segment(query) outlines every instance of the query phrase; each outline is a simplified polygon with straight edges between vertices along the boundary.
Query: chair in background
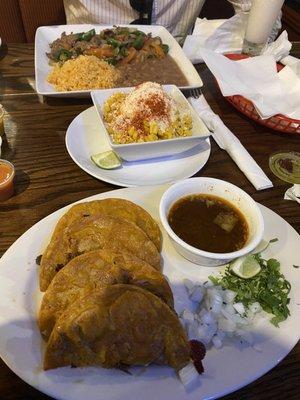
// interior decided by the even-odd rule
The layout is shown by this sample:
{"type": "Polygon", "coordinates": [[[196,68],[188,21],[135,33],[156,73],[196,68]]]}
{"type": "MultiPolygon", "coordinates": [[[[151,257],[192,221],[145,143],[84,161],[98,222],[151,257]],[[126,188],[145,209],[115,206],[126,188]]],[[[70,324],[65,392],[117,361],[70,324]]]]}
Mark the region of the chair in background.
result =
{"type": "Polygon", "coordinates": [[[56,25],[65,24],[66,20],[63,3],[63,0],[51,0],[47,1],[33,0],[0,0],[0,36],[4,42],[9,43],[34,42],[35,32],[39,26],[48,25],[56,25]]]}
{"type": "MultiPolygon", "coordinates": [[[[66,20],[63,3],[63,0],[50,0],[46,1],[36,0],[0,0],[0,36],[4,42],[11,43],[34,42],[35,31],[39,26],[48,25],[54,25],[65,24],[66,20]]],[[[286,0],[283,10],[283,16],[282,20],[284,29],[287,29],[290,40],[296,41],[300,41],[300,14],[299,9],[300,0],[286,0]]],[[[209,19],[217,19],[229,18],[234,14],[232,6],[224,0],[207,0],[205,3],[200,15],[209,19]]]]}

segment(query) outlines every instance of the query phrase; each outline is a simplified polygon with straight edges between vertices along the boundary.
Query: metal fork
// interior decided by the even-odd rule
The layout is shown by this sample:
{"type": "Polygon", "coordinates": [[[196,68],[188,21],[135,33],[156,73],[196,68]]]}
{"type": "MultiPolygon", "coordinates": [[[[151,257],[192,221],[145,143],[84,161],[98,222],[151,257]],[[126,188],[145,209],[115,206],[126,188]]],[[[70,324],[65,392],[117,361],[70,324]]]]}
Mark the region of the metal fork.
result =
{"type": "Polygon", "coordinates": [[[196,99],[198,99],[202,94],[202,92],[200,88],[193,88],[195,89],[190,89],[190,92],[189,90],[190,97],[192,97],[196,99]]]}
{"type": "MultiPolygon", "coordinates": [[[[203,115],[199,115],[204,123],[208,129],[211,133],[212,136],[220,148],[224,149],[223,139],[215,132],[214,126],[212,126],[209,120],[209,118],[205,118],[203,115]]],[[[191,97],[196,100],[203,96],[202,92],[200,88],[193,88],[195,89],[190,89],[188,92],[188,97],[191,97]]],[[[212,118],[214,116],[216,116],[212,110],[211,109],[208,103],[207,102],[206,111],[206,115],[210,114],[212,118]]],[[[205,97],[204,100],[206,102],[205,97]]]]}
{"type": "Polygon", "coordinates": [[[192,89],[183,89],[181,90],[184,95],[188,98],[188,97],[192,97],[196,99],[198,99],[202,94],[202,92],[200,88],[196,88],[192,89]]]}

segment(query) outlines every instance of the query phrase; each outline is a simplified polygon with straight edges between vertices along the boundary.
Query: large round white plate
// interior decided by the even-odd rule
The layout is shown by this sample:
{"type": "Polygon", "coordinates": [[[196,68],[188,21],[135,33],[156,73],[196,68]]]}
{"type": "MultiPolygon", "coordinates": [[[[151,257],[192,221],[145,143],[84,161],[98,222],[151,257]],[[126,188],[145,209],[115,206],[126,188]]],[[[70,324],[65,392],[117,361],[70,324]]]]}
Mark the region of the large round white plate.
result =
{"type": "Polygon", "coordinates": [[[90,159],[91,155],[111,149],[103,131],[95,108],[91,107],[80,114],[74,119],[68,128],[66,135],[66,146],[69,153],[74,162],[82,169],[94,177],[115,185],[128,187],[146,185],[156,185],[173,182],[190,177],[200,170],[206,163],[210,154],[210,143],[208,138],[190,150],[171,157],[153,159],[144,161],[128,162],[124,161],[122,167],[114,170],[107,170],[97,167],[90,159]]]}
{"type": "MultiPolygon", "coordinates": [[[[133,369],[133,375],[129,375],[117,370],[108,370],[100,368],[84,368],[80,369],[62,368],[45,372],[42,369],[43,344],[36,323],[36,316],[40,303],[41,295],[38,289],[38,268],[34,260],[42,251],[56,222],[66,209],[61,209],[37,223],[16,241],[6,252],[0,262],[0,355],[10,368],[26,382],[43,392],[56,398],[64,400],[116,400],[121,398],[125,400],[143,398],[143,400],[158,399],[188,400],[213,399],[233,391],[249,383],[268,371],[287,355],[299,339],[300,274],[292,265],[299,265],[298,250],[300,246],[299,236],[293,228],[280,217],[264,206],[260,206],[266,224],[265,239],[278,237],[279,241],[271,246],[267,257],[275,257],[282,262],[282,270],[292,285],[290,306],[291,316],[277,328],[264,321],[256,330],[257,340],[263,352],[258,352],[250,348],[239,349],[229,344],[218,350],[209,350],[204,360],[205,373],[199,377],[198,382],[188,391],[182,386],[171,368],[165,367],[151,366],[141,373],[141,369],[133,369]]],[[[185,260],[176,253],[166,235],[164,233],[162,255],[164,263],[164,271],[170,282],[174,293],[176,310],[179,312],[189,304],[182,282],[183,277],[195,278],[202,281],[206,280],[208,275],[219,270],[211,268],[201,268],[185,260]]],[[[167,186],[122,189],[90,197],[89,200],[111,197],[126,198],[142,206],[158,219],[158,203],[167,186]]]]}

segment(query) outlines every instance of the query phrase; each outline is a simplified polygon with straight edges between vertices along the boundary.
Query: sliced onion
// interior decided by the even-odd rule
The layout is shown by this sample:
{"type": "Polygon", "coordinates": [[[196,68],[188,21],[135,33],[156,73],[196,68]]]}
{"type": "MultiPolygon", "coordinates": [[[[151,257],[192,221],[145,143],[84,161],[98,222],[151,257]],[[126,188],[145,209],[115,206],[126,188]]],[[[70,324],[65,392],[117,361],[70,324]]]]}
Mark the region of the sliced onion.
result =
{"type": "Polygon", "coordinates": [[[187,330],[189,339],[198,339],[198,323],[195,321],[189,324],[188,323],[187,330]]]}
{"type": "Polygon", "coordinates": [[[187,278],[184,283],[190,299],[192,301],[191,306],[191,310],[185,309],[180,317],[185,321],[185,325],[190,339],[196,339],[200,340],[207,345],[211,344],[217,349],[221,348],[226,337],[239,340],[253,347],[254,345],[254,337],[250,330],[255,322],[265,318],[265,314],[262,310],[260,304],[256,302],[252,304],[247,308],[240,302],[235,302],[236,292],[229,290],[224,290],[221,286],[213,285],[211,281],[206,282],[202,285],[194,284],[187,278]]]}
{"type": "Polygon", "coordinates": [[[245,308],[243,304],[244,303],[238,302],[240,303],[235,303],[234,302],[233,307],[238,313],[238,314],[242,315],[245,314],[245,308]]]}
{"type": "Polygon", "coordinates": [[[234,291],[227,289],[223,292],[223,298],[224,302],[228,303],[232,303],[234,300],[236,296],[236,293],[234,291]]]}
{"type": "Polygon", "coordinates": [[[181,316],[185,321],[189,323],[193,322],[195,318],[195,314],[194,314],[188,309],[184,309],[181,315],[181,316]]]}
{"type": "Polygon", "coordinates": [[[183,282],[186,289],[189,295],[194,289],[195,285],[192,281],[188,279],[184,279],[183,282]]]}
{"type": "Polygon", "coordinates": [[[193,363],[191,361],[189,364],[184,367],[178,372],[179,378],[182,384],[186,387],[187,387],[193,383],[197,378],[198,380],[199,375],[193,363]]]}
{"type": "Polygon", "coordinates": [[[222,347],[223,343],[221,339],[216,335],[214,335],[212,339],[212,344],[213,344],[215,348],[220,349],[222,347]]]}
{"type": "Polygon", "coordinates": [[[255,302],[249,305],[249,307],[250,312],[252,312],[254,314],[261,311],[262,309],[260,305],[260,303],[256,302],[255,302]]]}
{"type": "Polygon", "coordinates": [[[224,317],[220,317],[218,320],[218,328],[227,333],[230,332],[234,332],[236,329],[236,322],[230,319],[228,319],[224,317]]]}
{"type": "Polygon", "coordinates": [[[200,286],[196,286],[189,296],[191,301],[199,303],[202,301],[204,295],[204,291],[200,286]]]}

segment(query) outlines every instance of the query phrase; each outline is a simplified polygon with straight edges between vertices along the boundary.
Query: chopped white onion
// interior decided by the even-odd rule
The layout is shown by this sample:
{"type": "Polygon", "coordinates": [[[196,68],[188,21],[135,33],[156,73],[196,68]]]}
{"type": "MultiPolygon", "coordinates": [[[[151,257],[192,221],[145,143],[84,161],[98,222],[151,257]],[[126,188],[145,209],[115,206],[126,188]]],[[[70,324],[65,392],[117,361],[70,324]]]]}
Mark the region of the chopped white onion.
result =
{"type": "Polygon", "coordinates": [[[218,349],[222,348],[222,346],[223,344],[221,339],[216,335],[215,334],[212,338],[212,343],[214,346],[214,347],[218,349]]]}
{"type": "Polygon", "coordinates": [[[230,313],[222,309],[221,312],[225,318],[234,322],[238,324],[244,325],[248,324],[248,320],[247,322],[246,318],[241,317],[239,314],[235,313],[230,313]]]}
{"type": "Polygon", "coordinates": [[[209,325],[215,323],[215,319],[212,314],[211,312],[207,312],[207,313],[203,315],[202,319],[203,323],[209,325]]]}
{"type": "Polygon", "coordinates": [[[185,309],[180,317],[185,321],[189,339],[197,339],[203,342],[207,346],[211,344],[217,349],[221,348],[225,339],[228,338],[250,345],[258,351],[258,346],[255,346],[253,333],[250,331],[254,324],[261,320],[266,318],[266,314],[262,309],[258,302],[253,303],[247,308],[240,302],[235,302],[236,292],[229,290],[224,290],[221,286],[215,285],[210,281],[205,282],[203,285],[195,284],[191,281],[187,279],[183,281],[189,297],[192,302],[192,310],[185,309]]]}
{"type": "Polygon", "coordinates": [[[259,303],[257,302],[255,302],[249,305],[249,311],[250,311],[254,314],[261,311],[262,309],[259,303]]]}
{"type": "Polygon", "coordinates": [[[226,334],[223,330],[219,328],[217,331],[216,336],[222,341],[225,339],[226,335],[226,334]]]}
{"type": "Polygon", "coordinates": [[[197,339],[198,337],[198,323],[195,321],[187,325],[187,331],[189,339],[197,339]]]}
{"type": "Polygon", "coordinates": [[[184,309],[181,315],[181,316],[186,322],[190,323],[194,321],[195,317],[195,316],[190,310],[186,309],[184,309]]]}
{"type": "Polygon", "coordinates": [[[219,317],[218,320],[218,328],[222,330],[227,333],[232,332],[234,332],[236,329],[236,322],[230,319],[225,318],[223,317],[219,317]]]}
{"type": "Polygon", "coordinates": [[[186,289],[189,294],[194,290],[195,285],[192,281],[188,279],[184,279],[183,282],[186,289]]]}
{"type": "Polygon", "coordinates": [[[236,314],[236,312],[233,306],[233,304],[229,303],[228,303],[223,307],[222,311],[223,310],[229,314],[233,314],[232,315],[236,314]]]}
{"type": "Polygon", "coordinates": [[[243,304],[244,303],[239,302],[238,303],[234,303],[233,306],[234,309],[241,315],[245,314],[245,308],[243,304]]]}
{"type": "Polygon", "coordinates": [[[215,285],[209,280],[207,281],[203,284],[203,287],[207,288],[212,287],[215,285]]]}
{"type": "Polygon", "coordinates": [[[181,382],[185,387],[187,387],[195,381],[199,376],[199,375],[193,363],[191,362],[180,370],[179,370],[178,374],[181,382]]]}
{"type": "Polygon", "coordinates": [[[223,294],[223,298],[224,302],[228,303],[232,303],[236,296],[236,293],[235,292],[228,289],[226,289],[223,294]]]}
{"type": "Polygon", "coordinates": [[[216,289],[218,288],[209,288],[211,289],[207,289],[207,295],[209,299],[209,309],[214,313],[219,313],[221,310],[223,303],[223,298],[219,290],[216,289]]]}
{"type": "Polygon", "coordinates": [[[191,301],[199,303],[201,302],[204,295],[204,291],[203,290],[200,286],[196,286],[190,293],[190,297],[189,295],[191,301]]]}

